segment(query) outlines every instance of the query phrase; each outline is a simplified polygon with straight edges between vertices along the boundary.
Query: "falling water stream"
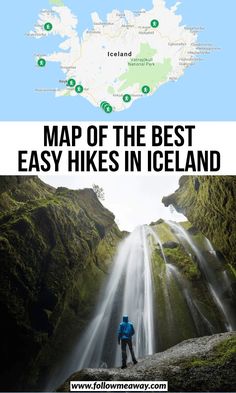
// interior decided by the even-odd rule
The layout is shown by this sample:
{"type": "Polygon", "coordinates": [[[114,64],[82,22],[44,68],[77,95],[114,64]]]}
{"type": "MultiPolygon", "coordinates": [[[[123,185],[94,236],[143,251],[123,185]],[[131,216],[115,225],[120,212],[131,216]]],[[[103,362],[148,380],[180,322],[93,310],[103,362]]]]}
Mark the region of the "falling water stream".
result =
{"type": "MultiPolygon", "coordinates": [[[[203,254],[198,248],[189,234],[181,225],[171,221],[168,221],[168,225],[172,228],[174,232],[181,242],[185,242],[196,257],[199,264],[199,267],[204,275],[210,292],[215,303],[217,307],[221,313],[224,321],[225,327],[227,331],[232,331],[236,329],[235,311],[231,309],[229,304],[222,291],[223,287],[221,278],[217,274],[215,269],[213,269],[206,259],[203,254]]],[[[207,246],[210,253],[214,256],[216,260],[215,262],[219,262],[215,251],[212,246],[210,242],[206,239],[207,246]]]]}
{"type": "MultiPolygon", "coordinates": [[[[182,329],[180,321],[178,321],[178,315],[176,315],[177,294],[179,299],[179,305],[183,311],[181,319],[183,324],[188,324],[189,329],[192,329],[192,336],[198,335],[200,336],[209,333],[215,333],[214,328],[201,308],[197,301],[189,283],[183,276],[177,267],[167,261],[162,243],[156,231],[155,231],[150,227],[148,227],[148,231],[154,239],[159,248],[165,264],[166,274],[167,278],[166,283],[163,288],[163,296],[164,302],[163,306],[167,309],[168,319],[166,322],[166,331],[170,330],[170,334],[173,337],[168,337],[169,343],[173,340],[181,341],[177,334],[173,334],[173,328],[177,332],[182,329]],[[175,291],[173,291],[173,282],[175,285],[175,291]],[[191,322],[188,320],[191,319],[191,322]]],[[[159,303],[156,308],[160,307],[159,303]]],[[[179,314],[179,310],[177,310],[177,314],[179,314]]]]}
{"type": "Polygon", "coordinates": [[[91,320],[70,357],[65,364],[63,370],[60,370],[60,375],[55,375],[52,382],[47,388],[53,386],[59,386],[59,383],[67,378],[73,371],[88,367],[92,368],[99,367],[109,367],[121,365],[121,351],[117,341],[117,331],[123,315],[128,315],[135,327],[134,348],[136,357],[140,358],[155,352],[154,324],[153,313],[153,290],[150,257],[147,239],[146,227],[142,226],[134,230],[121,244],[119,248],[108,280],[97,302],[97,307],[91,320]]]}
{"type": "Polygon", "coordinates": [[[145,227],[139,227],[124,241],[120,247],[108,282],[99,302],[98,307],[93,318],[88,327],[85,334],[81,339],[77,349],[78,354],[77,359],[77,364],[75,368],[79,369],[83,367],[98,367],[105,364],[109,367],[119,364],[120,358],[120,349],[114,336],[114,332],[118,331],[118,326],[122,315],[127,314],[135,327],[135,352],[137,357],[142,357],[153,353],[155,348],[154,341],[153,302],[153,293],[151,273],[150,259],[145,227]]]}
{"type": "Polygon", "coordinates": [[[76,370],[85,367],[98,367],[106,365],[109,367],[120,364],[120,349],[117,344],[117,340],[114,336],[119,324],[122,315],[127,314],[135,327],[135,348],[136,356],[139,357],[153,353],[155,348],[154,343],[153,300],[153,293],[149,252],[145,230],[146,231],[145,227],[139,227],[124,241],[119,250],[107,286],[102,294],[93,318],[81,339],[78,345],[77,351],[78,351],[76,370]]]}

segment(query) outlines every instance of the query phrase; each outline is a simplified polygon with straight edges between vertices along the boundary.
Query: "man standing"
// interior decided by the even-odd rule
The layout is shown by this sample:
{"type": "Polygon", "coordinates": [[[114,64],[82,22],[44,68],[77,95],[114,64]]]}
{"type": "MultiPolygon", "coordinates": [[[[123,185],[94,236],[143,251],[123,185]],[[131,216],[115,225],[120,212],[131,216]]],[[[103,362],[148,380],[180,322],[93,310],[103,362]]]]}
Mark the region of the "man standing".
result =
{"type": "Polygon", "coordinates": [[[133,363],[136,365],[137,361],[134,354],[132,343],[132,337],[135,333],[134,329],[133,324],[128,321],[128,316],[123,316],[123,322],[121,323],[120,324],[118,332],[118,345],[119,343],[119,346],[121,341],[122,361],[122,369],[126,368],[127,366],[126,361],[127,363],[127,359],[126,346],[128,345],[131,355],[133,363]]]}

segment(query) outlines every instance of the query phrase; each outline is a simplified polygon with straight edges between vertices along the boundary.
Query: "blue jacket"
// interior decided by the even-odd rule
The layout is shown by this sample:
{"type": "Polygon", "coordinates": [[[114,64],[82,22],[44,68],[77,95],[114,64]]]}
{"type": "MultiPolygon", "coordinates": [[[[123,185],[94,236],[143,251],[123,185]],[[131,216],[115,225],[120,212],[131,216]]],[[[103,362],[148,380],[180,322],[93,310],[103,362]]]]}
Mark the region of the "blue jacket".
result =
{"type": "Polygon", "coordinates": [[[128,321],[128,316],[123,316],[123,321],[124,322],[120,323],[118,331],[118,342],[120,342],[120,340],[127,340],[131,339],[134,334],[135,334],[135,330],[134,329],[133,324],[128,321]]]}

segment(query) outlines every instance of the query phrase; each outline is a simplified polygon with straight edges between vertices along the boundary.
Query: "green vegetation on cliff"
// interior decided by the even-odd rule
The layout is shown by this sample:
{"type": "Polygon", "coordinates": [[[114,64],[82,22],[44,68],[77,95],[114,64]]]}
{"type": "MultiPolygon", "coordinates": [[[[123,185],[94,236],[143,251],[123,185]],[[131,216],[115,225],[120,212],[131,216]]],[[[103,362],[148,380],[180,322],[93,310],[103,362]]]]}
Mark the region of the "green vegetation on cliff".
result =
{"type": "MultiPolygon", "coordinates": [[[[203,275],[196,258],[191,249],[176,236],[168,222],[161,220],[151,224],[151,230],[157,235],[157,239],[151,232],[149,239],[151,254],[154,292],[155,323],[158,328],[158,348],[165,349],[187,338],[219,332],[224,330],[224,326],[222,318],[210,293],[208,285],[203,275]],[[162,245],[162,250],[157,240],[158,237],[162,245]]],[[[187,232],[201,253],[203,253],[207,263],[215,263],[215,259],[207,250],[207,246],[204,236],[187,221],[180,224],[187,232]]],[[[225,266],[220,264],[214,267],[221,275],[225,266]]]]}
{"type": "Polygon", "coordinates": [[[167,206],[173,205],[176,210],[184,214],[192,224],[208,238],[212,243],[215,249],[220,251],[228,262],[236,267],[236,208],[236,176],[185,176],[180,179],[179,188],[174,194],[163,198],[163,203],[167,206]]]}
{"type": "Polygon", "coordinates": [[[122,235],[115,223],[113,214],[103,207],[91,189],[74,191],[63,188],[55,189],[45,184],[37,177],[0,177],[0,308],[1,318],[0,331],[2,339],[1,355],[5,360],[1,373],[1,387],[5,389],[16,390],[30,386],[35,389],[42,374],[46,374],[55,363],[59,354],[61,358],[69,345],[73,345],[71,338],[78,336],[93,310],[100,287],[107,274],[110,263],[122,235]],[[25,375],[26,367],[30,371],[25,375]],[[11,383],[14,374],[14,384],[11,383]]]}

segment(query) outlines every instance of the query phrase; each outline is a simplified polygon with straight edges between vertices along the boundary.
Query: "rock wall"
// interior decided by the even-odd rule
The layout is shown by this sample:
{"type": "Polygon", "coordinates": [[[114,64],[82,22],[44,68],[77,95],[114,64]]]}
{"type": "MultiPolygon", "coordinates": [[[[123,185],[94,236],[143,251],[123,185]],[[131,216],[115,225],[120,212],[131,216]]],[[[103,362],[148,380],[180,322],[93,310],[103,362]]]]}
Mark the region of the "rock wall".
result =
{"type": "Polygon", "coordinates": [[[207,237],[212,243],[215,249],[217,249],[233,267],[235,270],[236,264],[236,176],[200,176],[202,177],[191,176],[181,177],[179,184],[179,189],[171,195],[163,198],[163,202],[165,206],[173,205],[177,211],[183,213],[193,225],[207,237]]]}
{"type": "MultiPolygon", "coordinates": [[[[208,284],[201,270],[198,262],[195,256],[190,249],[185,248],[167,222],[161,220],[151,224],[152,230],[157,234],[162,245],[162,251],[159,245],[151,235],[149,239],[151,251],[152,270],[154,289],[154,297],[155,323],[157,350],[164,350],[182,341],[192,337],[202,336],[214,333],[219,333],[225,331],[224,321],[210,293],[208,284]]],[[[213,256],[207,249],[204,236],[192,226],[187,220],[179,225],[185,229],[204,257],[209,264],[215,263],[213,256]]],[[[219,261],[216,266],[217,274],[221,274],[227,267],[225,263],[219,261]]]]}
{"type": "Polygon", "coordinates": [[[45,184],[36,177],[0,177],[0,309],[1,321],[0,325],[1,343],[1,390],[11,391],[29,388],[34,390],[44,383],[44,378],[50,371],[51,365],[56,363],[57,359],[61,359],[73,342],[72,337],[77,337],[93,310],[98,292],[109,268],[110,262],[122,235],[115,223],[113,214],[103,207],[93,190],[89,189],[74,191],[63,188],[55,189],[45,184]]]}

